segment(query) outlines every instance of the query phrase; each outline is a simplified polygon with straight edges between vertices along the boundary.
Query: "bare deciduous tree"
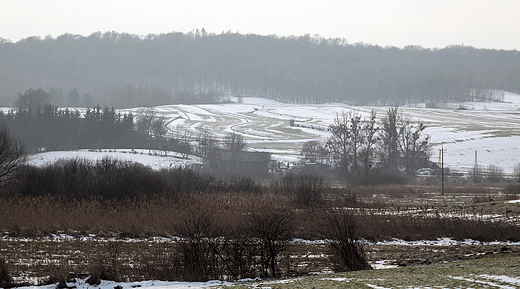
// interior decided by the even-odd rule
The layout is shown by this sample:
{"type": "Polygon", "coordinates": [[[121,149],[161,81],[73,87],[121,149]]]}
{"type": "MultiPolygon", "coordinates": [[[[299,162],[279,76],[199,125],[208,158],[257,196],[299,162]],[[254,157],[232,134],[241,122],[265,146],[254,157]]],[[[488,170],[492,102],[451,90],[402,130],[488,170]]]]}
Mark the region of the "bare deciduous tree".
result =
{"type": "Polygon", "coordinates": [[[499,167],[495,165],[489,165],[486,176],[486,179],[490,182],[495,183],[500,182],[504,180],[504,172],[503,168],[499,167]]]}
{"type": "Polygon", "coordinates": [[[514,179],[519,183],[520,183],[520,163],[518,163],[514,168],[513,175],[514,179]]]}
{"type": "Polygon", "coordinates": [[[214,136],[209,129],[202,127],[197,130],[196,140],[198,144],[198,152],[199,156],[203,158],[207,158],[209,156],[210,152],[215,150],[219,146],[218,141],[214,136]]]}
{"type": "Polygon", "coordinates": [[[401,122],[398,125],[398,148],[404,159],[405,169],[408,174],[413,175],[415,172],[417,159],[420,154],[429,155],[430,145],[429,141],[431,136],[423,134],[423,132],[426,127],[423,123],[413,123],[412,118],[410,117],[403,117],[401,122]]]}
{"type": "Polygon", "coordinates": [[[370,119],[362,119],[359,114],[350,112],[337,116],[330,128],[332,134],[327,143],[327,148],[331,153],[338,169],[349,180],[353,182],[360,182],[372,175],[377,174],[382,164],[383,158],[381,152],[381,148],[379,134],[379,129],[375,124],[376,113],[372,111],[370,119]]]}
{"type": "Polygon", "coordinates": [[[0,187],[4,186],[10,181],[14,179],[16,175],[17,169],[21,163],[25,160],[26,152],[25,148],[22,142],[16,139],[11,136],[8,129],[4,126],[0,124],[0,187]]]}
{"type": "Polygon", "coordinates": [[[325,214],[322,220],[322,223],[319,230],[323,238],[326,239],[329,245],[331,260],[335,271],[340,272],[373,269],[368,263],[368,261],[362,245],[359,241],[358,230],[358,222],[355,215],[352,212],[345,209],[341,209],[337,210],[331,210],[325,214]]]}
{"type": "Polygon", "coordinates": [[[234,133],[229,133],[224,137],[223,144],[223,148],[228,151],[233,152],[239,152],[244,150],[246,146],[246,142],[243,137],[242,135],[232,132],[234,133]]]}
{"type": "Polygon", "coordinates": [[[322,161],[326,158],[327,152],[324,146],[319,141],[313,140],[311,141],[306,142],[302,145],[302,149],[301,154],[303,160],[309,162],[313,163],[322,161]]]}
{"type": "Polygon", "coordinates": [[[248,218],[248,227],[252,238],[258,242],[258,248],[261,259],[262,270],[265,277],[276,277],[277,267],[280,255],[286,250],[290,242],[295,237],[295,231],[294,216],[290,209],[277,207],[268,205],[263,205],[252,211],[248,218]]]}

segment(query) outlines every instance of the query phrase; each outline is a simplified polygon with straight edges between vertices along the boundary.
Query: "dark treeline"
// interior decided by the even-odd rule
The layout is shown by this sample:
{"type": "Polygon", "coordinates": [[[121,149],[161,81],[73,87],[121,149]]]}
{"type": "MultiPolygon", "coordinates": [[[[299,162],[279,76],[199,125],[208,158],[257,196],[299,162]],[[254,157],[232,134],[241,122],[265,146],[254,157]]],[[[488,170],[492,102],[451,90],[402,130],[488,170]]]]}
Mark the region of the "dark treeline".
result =
{"type": "Polygon", "coordinates": [[[53,38],[30,37],[17,42],[0,41],[0,99],[4,105],[11,105],[17,93],[31,87],[42,87],[50,89],[55,105],[89,105],[95,102],[117,108],[178,103],[205,103],[222,101],[222,95],[259,96],[285,101],[314,103],[336,101],[358,104],[379,104],[394,105],[408,102],[425,101],[432,102],[478,100],[483,101],[500,100],[501,96],[496,90],[520,92],[520,55],[518,51],[489,50],[463,46],[452,46],[440,49],[427,49],[415,46],[401,48],[370,45],[361,43],[351,44],[344,39],[325,39],[318,36],[280,37],[276,36],[244,35],[236,33],[208,34],[203,29],[192,32],[141,36],[113,32],[95,33],[86,37],[68,34],[53,38]]]}
{"type": "Polygon", "coordinates": [[[132,145],[137,145],[139,140],[145,140],[134,129],[133,116],[130,114],[124,114],[116,113],[113,108],[104,107],[102,108],[98,106],[83,113],[76,110],[59,109],[54,106],[48,105],[41,112],[33,114],[28,112],[20,112],[10,111],[5,113],[0,111],[0,122],[6,125],[12,131],[17,133],[18,137],[23,140],[28,149],[32,151],[38,148],[45,148],[45,150],[66,150],[82,148],[97,148],[101,147],[114,148],[128,148],[132,145]]]}
{"type": "Polygon", "coordinates": [[[135,116],[131,113],[124,113],[118,112],[113,108],[97,106],[86,109],[83,113],[78,110],[62,109],[50,104],[50,94],[41,89],[29,89],[23,94],[19,93],[15,104],[16,110],[0,111],[0,124],[4,125],[20,139],[24,142],[25,147],[30,151],[41,149],[50,150],[67,150],[81,148],[158,148],[166,133],[166,125],[163,119],[155,115],[153,109],[143,109],[135,116]]]}

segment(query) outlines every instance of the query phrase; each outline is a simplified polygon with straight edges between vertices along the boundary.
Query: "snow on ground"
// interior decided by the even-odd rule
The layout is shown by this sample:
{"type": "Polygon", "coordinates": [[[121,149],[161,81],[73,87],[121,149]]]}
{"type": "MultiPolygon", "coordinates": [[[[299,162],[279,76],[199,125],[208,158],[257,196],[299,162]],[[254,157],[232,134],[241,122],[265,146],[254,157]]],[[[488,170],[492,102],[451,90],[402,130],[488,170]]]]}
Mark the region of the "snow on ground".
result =
{"type": "MultiPolygon", "coordinates": [[[[72,286],[76,286],[77,289],[86,289],[90,288],[105,289],[112,289],[116,288],[123,289],[130,289],[134,288],[145,289],[151,288],[156,289],[185,289],[210,288],[214,286],[224,285],[226,282],[219,281],[197,282],[176,282],[154,281],[148,281],[128,283],[120,282],[108,281],[102,280],[100,285],[91,285],[85,282],[87,279],[77,279],[75,283],[67,283],[67,285],[72,286]]],[[[52,285],[40,286],[16,287],[22,289],[53,289],[57,288],[57,284],[50,284],[52,285]]]]}
{"type": "Polygon", "coordinates": [[[42,166],[54,163],[55,161],[63,159],[71,159],[76,158],[94,160],[100,160],[107,156],[122,161],[128,161],[141,163],[155,170],[166,169],[174,167],[191,165],[197,163],[202,163],[201,159],[197,157],[191,156],[187,158],[183,158],[180,154],[172,152],[165,153],[160,151],[148,150],[122,150],[86,150],[68,151],[46,152],[29,156],[26,162],[27,164],[37,166],[42,166]]]}
{"type": "Polygon", "coordinates": [[[459,241],[449,238],[439,238],[441,239],[433,240],[406,241],[399,239],[395,239],[391,241],[380,241],[373,244],[380,245],[389,245],[412,246],[440,246],[463,245],[473,245],[477,244],[482,245],[482,244],[489,245],[520,245],[520,242],[509,242],[511,241],[504,242],[500,241],[486,242],[481,242],[476,240],[468,239],[463,241],[459,241]]]}
{"type": "MultiPolygon", "coordinates": [[[[287,162],[298,162],[302,144],[311,140],[325,141],[331,134],[325,130],[334,120],[336,116],[345,112],[357,112],[363,117],[368,117],[373,109],[381,120],[389,107],[375,107],[368,106],[356,107],[343,104],[287,104],[265,99],[244,97],[241,103],[202,105],[167,105],[157,107],[157,112],[166,119],[170,129],[174,130],[179,125],[194,131],[203,126],[221,140],[227,133],[234,132],[243,135],[247,142],[249,150],[270,152],[275,160],[287,162]],[[289,126],[293,119],[296,126],[289,126]]],[[[417,121],[424,122],[427,126],[425,133],[430,135],[432,144],[431,161],[439,162],[439,151],[443,143],[445,151],[444,158],[445,166],[463,172],[471,170],[475,162],[475,152],[477,152],[478,164],[483,167],[495,165],[504,169],[506,173],[511,173],[515,165],[520,163],[520,95],[509,93],[505,93],[504,102],[487,102],[483,103],[471,102],[456,104],[446,104],[444,108],[402,107],[402,111],[417,121]]],[[[184,164],[184,160],[163,158],[157,161],[132,157],[138,161],[144,161],[156,167],[184,164]]],[[[128,156],[118,152],[118,157],[128,156]]],[[[43,158],[48,159],[47,154],[43,158]]]]}
{"type": "MultiPolygon", "coordinates": [[[[243,135],[252,150],[271,152],[275,160],[295,162],[299,159],[299,152],[303,143],[310,140],[325,141],[331,134],[327,131],[319,130],[332,124],[336,116],[344,112],[354,111],[365,117],[369,116],[371,111],[375,110],[380,120],[385,114],[389,107],[355,107],[343,104],[286,104],[259,98],[243,98],[243,103],[187,106],[164,106],[158,108],[159,113],[171,114],[172,111],[177,110],[175,125],[181,124],[190,128],[206,127],[221,139],[226,133],[235,132],[243,135]],[[292,119],[296,125],[292,128],[289,124],[292,119]]],[[[432,149],[431,160],[437,161],[442,142],[445,150],[444,160],[447,167],[464,172],[470,170],[474,165],[476,151],[479,165],[484,167],[495,165],[503,168],[506,173],[511,173],[515,164],[520,163],[520,103],[520,94],[505,93],[504,102],[487,102],[483,103],[471,102],[459,104],[447,104],[446,108],[402,107],[404,113],[411,116],[414,120],[424,122],[427,126],[425,132],[431,136],[432,149]]]]}

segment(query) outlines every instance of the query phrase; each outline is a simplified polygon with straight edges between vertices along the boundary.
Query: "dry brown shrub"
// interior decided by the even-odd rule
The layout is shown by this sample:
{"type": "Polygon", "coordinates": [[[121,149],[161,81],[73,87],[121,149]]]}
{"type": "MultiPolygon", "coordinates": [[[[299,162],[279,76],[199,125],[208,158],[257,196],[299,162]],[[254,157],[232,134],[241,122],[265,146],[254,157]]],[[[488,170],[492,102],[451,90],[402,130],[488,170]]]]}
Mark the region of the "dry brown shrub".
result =
{"type": "Polygon", "coordinates": [[[0,258],[0,287],[5,287],[11,284],[13,280],[12,279],[9,269],[9,267],[5,259],[1,257],[0,258]]]}

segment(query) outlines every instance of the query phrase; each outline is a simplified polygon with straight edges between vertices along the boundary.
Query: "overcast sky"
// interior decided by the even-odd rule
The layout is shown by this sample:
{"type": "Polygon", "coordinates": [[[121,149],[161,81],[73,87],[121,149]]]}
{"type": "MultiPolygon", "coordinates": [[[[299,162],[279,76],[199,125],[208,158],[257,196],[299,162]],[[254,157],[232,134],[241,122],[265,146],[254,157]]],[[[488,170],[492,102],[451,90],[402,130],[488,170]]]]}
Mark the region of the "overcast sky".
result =
{"type": "Polygon", "coordinates": [[[95,32],[117,31],[141,35],[164,33],[175,31],[184,32],[203,28],[210,33],[219,33],[226,31],[266,35],[273,34],[284,36],[294,35],[317,34],[327,38],[344,38],[350,43],[362,42],[384,46],[396,46],[417,45],[440,48],[454,44],[463,44],[480,48],[513,49],[520,50],[520,0],[312,0],[141,0],[0,0],[0,38],[16,41],[31,36],[57,36],[67,33],[89,35],[95,32]]]}

